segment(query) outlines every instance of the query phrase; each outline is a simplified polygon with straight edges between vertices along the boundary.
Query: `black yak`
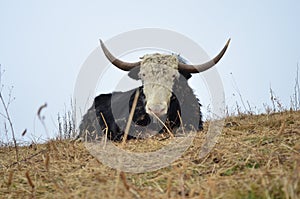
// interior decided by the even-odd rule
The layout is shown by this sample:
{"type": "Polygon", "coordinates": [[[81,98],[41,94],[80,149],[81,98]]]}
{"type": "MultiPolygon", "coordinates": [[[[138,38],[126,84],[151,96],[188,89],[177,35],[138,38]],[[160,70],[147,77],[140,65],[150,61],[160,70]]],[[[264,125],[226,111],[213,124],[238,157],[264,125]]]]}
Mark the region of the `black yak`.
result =
{"type": "Polygon", "coordinates": [[[124,132],[137,90],[138,91],[137,100],[129,131],[128,138],[142,138],[147,137],[147,132],[151,133],[156,132],[160,133],[168,131],[173,133],[179,130],[183,130],[187,132],[194,130],[202,130],[203,127],[202,116],[200,109],[200,104],[187,80],[190,78],[192,73],[197,73],[202,72],[212,67],[221,59],[228,47],[230,38],[224,47],[216,57],[206,63],[198,65],[190,65],[183,62],[178,56],[174,55],[157,54],[144,55],[139,62],[129,63],[120,60],[114,57],[108,50],[102,41],[100,41],[103,52],[109,61],[118,68],[125,71],[129,71],[128,76],[134,79],[142,81],[142,86],[138,88],[125,92],[115,92],[107,94],[102,94],[96,97],[92,106],[84,116],[79,128],[80,130],[79,137],[88,141],[97,139],[106,135],[109,140],[119,141],[124,137],[124,132]]]}

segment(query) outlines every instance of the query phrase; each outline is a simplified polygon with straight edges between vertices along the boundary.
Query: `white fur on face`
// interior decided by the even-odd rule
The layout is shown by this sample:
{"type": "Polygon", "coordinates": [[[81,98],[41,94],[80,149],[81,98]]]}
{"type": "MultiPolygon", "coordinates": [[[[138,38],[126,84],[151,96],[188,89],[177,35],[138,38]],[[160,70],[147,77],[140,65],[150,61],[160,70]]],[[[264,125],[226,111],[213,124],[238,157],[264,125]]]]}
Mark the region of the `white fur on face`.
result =
{"type": "Polygon", "coordinates": [[[146,112],[150,114],[154,113],[158,115],[163,115],[167,113],[168,108],[171,96],[172,96],[172,89],[175,79],[179,77],[178,66],[178,58],[174,55],[152,54],[148,55],[145,55],[142,59],[139,75],[143,83],[144,87],[143,91],[145,95],[146,99],[146,112]]]}

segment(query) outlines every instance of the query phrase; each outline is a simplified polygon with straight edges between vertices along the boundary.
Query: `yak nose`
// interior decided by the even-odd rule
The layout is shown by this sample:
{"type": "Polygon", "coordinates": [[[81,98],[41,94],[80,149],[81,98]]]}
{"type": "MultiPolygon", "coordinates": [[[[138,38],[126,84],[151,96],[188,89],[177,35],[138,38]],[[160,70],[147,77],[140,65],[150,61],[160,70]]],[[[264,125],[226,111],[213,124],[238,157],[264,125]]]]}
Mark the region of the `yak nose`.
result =
{"type": "Polygon", "coordinates": [[[166,106],[162,104],[154,104],[156,105],[152,104],[154,105],[148,105],[147,107],[147,111],[149,114],[153,113],[158,116],[162,116],[166,114],[167,112],[166,106]]]}

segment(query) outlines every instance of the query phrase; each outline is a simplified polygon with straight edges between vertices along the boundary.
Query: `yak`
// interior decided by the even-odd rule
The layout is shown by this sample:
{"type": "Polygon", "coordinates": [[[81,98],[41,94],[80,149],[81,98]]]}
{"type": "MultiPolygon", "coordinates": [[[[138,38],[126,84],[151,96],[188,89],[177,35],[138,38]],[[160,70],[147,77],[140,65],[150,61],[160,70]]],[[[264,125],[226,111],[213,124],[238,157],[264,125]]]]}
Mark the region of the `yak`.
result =
{"type": "Polygon", "coordinates": [[[222,58],[228,47],[230,38],[218,55],[211,60],[202,64],[196,65],[187,64],[180,56],[172,54],[170,55],[157,53],[144,55],[140,61],[132,63],[125,62],[113,56],[100,39],[100,45],[107,59],[115,66],[120,69],[128,72],[128,76],[133,79],[142,81],[142,86],[125,92],[114,92],[106,94],[101,94],[95,98],[93,104],[84,116],[80,125],[78,138],[82,138],[87,141],[96,140],[105,137],[114,141],[119,141],[123,139],[126,126],[132,108],[134,108],[131,122],[129,128],[129,133],[127,139],[148,137],[154,133],[162,133],[167,131],[176,134],[182,131],[188,132],[191,131],[199,131],[203,129],[202,114],[200,108],[201,104],[194,93],[192,88],[188,84],[188,80],[193,74],[202,72],[212,67],[222,58]]]}

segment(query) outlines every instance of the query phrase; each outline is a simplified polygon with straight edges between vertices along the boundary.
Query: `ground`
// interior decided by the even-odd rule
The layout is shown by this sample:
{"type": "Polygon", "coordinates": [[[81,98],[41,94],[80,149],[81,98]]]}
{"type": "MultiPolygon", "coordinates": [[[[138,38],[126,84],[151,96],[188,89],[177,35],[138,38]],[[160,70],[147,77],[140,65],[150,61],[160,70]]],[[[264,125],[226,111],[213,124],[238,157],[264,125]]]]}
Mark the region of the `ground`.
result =
{"type": "MultiPolygon", "coordinates": [[[[169,166],[159,170],[146,173],[137,174],[120,172],[106,166],[91,155],[85,147],[84,143],[67,140],[51,140],[44,144],[33,144],[29,146],[18,147],[20,161],[16,163],[15,150],[13,146],[0,147],[0,177],[0,198],[131,198],[246,198],[250,199],[259,198],[288,198],[295,199],[300,198],[300,112],[287,111],[279,113],[263,115],[241,115],[227,118],[221,135],[212,151],[204,159],[199,159],[198,153],[203,142],[208,123],[206,122],[204,132],[198,133],[191,146],[181,157],[169,166]]],[[[154,150],[168,143],[169,139],[162,141],[150,139],[146,140],[135,140],[129,141],[124,145],[125,150],[142,152],[154,150]]]]}

